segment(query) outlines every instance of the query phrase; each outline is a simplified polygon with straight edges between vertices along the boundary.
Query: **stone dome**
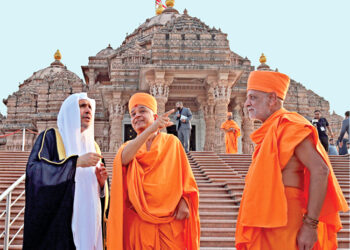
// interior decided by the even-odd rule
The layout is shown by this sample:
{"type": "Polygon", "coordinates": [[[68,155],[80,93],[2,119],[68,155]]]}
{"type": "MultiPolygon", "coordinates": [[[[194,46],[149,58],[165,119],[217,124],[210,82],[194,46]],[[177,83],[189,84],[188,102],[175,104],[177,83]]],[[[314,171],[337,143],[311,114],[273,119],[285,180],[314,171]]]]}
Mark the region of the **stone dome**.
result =
{"type": "Polygon", "coordinates": [[[135,30],[137,30],[145,28],[148,28],[156,25],[160,25],[163,26],[172,19],[181,16],[174,8],[174,11],[170,11],[166,9],[162,14],[158,15],[148,19],[141,25],[140,24],[139,28],[135,30]]]}
{"type": "Polygon", "coordinates": [[[195,34],[205,34],[206,39],[213,39],[219,34],[222,38],[219,40],[227,40],[227,34],[223,33],[220,29],[212,28],[207,25],[198,18],[189,15],[186,9],[184,11],[182,15],[174,8],[169,7],[164,10],[162,14],[146,19],[146,21],[134,30],[131,34],[127,35],[121,46],[115,50],[116,54],[120,54],[126,49],[131,48],[135,46],[135,44],[143,44],[151,41],[155,39],[155,35],[160,34],[186,34],[190,33],[195,34]]]}
{"type": "Polygon", "coordinates": [[[112,48],[110,44],[106,47],[107,48],[101,50],[101,51],[96,54],[96,57],[102,57],[104,58],[109,56],[115,53],[114,49],[112,48]]]}
{"type": "Polygon", "coordinates": [[[78,81],[83,81],[75,73],[67,69],[68,68],[59,61],[60,60],[55,60],[54,62],[50,64],[50,66],[39,70],[35,72],[19,86],[20,88],[28,85],[35,80],[40,82],[48,78],[69,78],[78,81]]]}

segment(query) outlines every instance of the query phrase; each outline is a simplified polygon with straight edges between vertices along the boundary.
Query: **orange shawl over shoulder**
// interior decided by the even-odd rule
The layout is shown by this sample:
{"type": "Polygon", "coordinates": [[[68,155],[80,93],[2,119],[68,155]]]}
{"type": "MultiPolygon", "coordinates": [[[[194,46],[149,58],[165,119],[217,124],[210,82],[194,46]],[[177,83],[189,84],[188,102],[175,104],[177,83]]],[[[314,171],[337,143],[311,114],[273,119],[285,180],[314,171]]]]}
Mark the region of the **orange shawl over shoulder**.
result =
{"type": "Polygon", "coordinates": [[[117,250],[123,250],[123,238],[128,236],[124,235],[125,226],[128,222],[126,218],[126,205],[131,203],[140,218],[144,221],[155,224],[159,224],[170,223],[174,231],[184,230],[185,244],[188,250],[199,249],[199,243],[200,231],[198,207],[199,205],[199,192],[190,166],[185,152],[179,140],[174,136],[163,133],[159,133],[155,138],[151,146],[150,151],[147,151],[145,143],[140,149],[133,160],[127,166],[122,166],[121,159],[121,154],[126,144],[122,145],[117,154],[114,161],[111,191],[111,200],[107,231],[107,235],[108,249],[117,250]],[[190,216],[184,224],[185,228],[177,228],[172,223],[174,220],[173,214],[181,197],[184,197],[189,207],[190,212],[190,216]]]}
{"type": "MultiPolygon", "coordinates": [[[[252,133],[251,138],[257,145],[254,152],[252,162],[246,177],[244,190],[238,217],[236,232],[236,245],[237,249],[245,249],[244,243],[251,242],[256,235],[258,228],[273,228],[282,227],[287,224],[287,202],[285,194],[285,188],[282,181],[282,171],[294,153],[296,147],[306,138],[311,135],[314,144],[318,152],[328,166],[330,171],[326,197],[319,218],[320,223],[318,229],[318,249],[336,249],[337,243],[336,238],[336,234],[342,227],[338,211],[347,211],[348,207],[334,173],[327,154],[319,141],[317,131],[307,120],[297,113],[289,112],[282,108],[270,116],[262,125],[259,129],[252,133]]],[[[305,204],[307,204],[310,179],[310,172],[305,168],[304,189],[304,194],[305,204]]]]}
{"type": "Polygon", "coordinates": [[[225,139],[226,149],[226,153],[230,153],[234,154],[238,152],[238,148],[237,141],[238,138],[241,134],[240,129],[236,122],[235,122],[232,120],[228,120],[223,123],[222,122],[221,128],[227,130],[231,128],[235,128],[235,132],[231,131],[227,132],[226,130],[225,133],[225,139]]]}

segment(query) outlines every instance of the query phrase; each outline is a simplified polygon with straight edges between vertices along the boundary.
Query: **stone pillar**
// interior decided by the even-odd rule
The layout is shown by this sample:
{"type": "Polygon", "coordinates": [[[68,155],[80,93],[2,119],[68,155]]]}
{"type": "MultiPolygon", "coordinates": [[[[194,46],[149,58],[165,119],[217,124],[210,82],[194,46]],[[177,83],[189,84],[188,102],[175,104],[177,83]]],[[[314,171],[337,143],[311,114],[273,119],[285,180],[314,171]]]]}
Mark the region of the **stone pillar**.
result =
{"type": "Polygon", "coordinates": [[[121,98],[120,100],[120,96],[113,95],[113,102],[110,104],[108,109],[109,113],[109,126],[110,124],[109,131],[109,152],[117,152],[118,148],[122,145],[123,141],[122,134],[123,129],[122,127],[122,123],[125,111],[125,104],[121,98]]]}
{"type": "Polygon", "coordinates": [[[215,134],[215,121],[214,108],[214,104],[209,104],[204,106],[203,107],[203,112],[206,125],[205,141],[204,148],[205,151],[214,151],[215,149],[215,140],[214,142],[215,134]]]}
{"type": "Polygon", "coordinates": [[[250,121],[247,111],[244,107],[242,103],[241,105],[240,114],[241,114],[242,120],[242,152],[245,154],[252,154],[254,150],[254,144],[251,140],[250,138],[250,134],[254,131],[254,123],[251,119],[250,121]]]}
{"type": "Polygon", "coordinates": [[[154,96],[157,101],[157,109],[158,109],[157,113],[160,115],[164,113],[165,111],[165,104],[167,103],[169,91],[169,86],[164,84],[158,83],[159,84],[154,84],[150,86],[150,93],[153,97],[154,96]]]}
{"type": "Polygon", "coordinates": [[[224,134],[221,130],[221,124],[226,121],[227,117],[227,110],[230,99],[231,91],[231,87],[227,86],[219,86],[219,85],[214,88],[215,115],[215,151],[219,153],[224,153],[225,151],[225,145],[224,134]]]}
{"type": "Polygon", "coordinates": [[[95,85],[96,78],[96,74],[93,68],[89,68],[89,72],[87,73],[89,80],[89,85],[91,86],[95,85]]]}
{"type": "Polygon", "coordinates": [[[240,104],[239,104],[234,107],[233,116],[234,121],[235,121],[241,130],[241,135],[238,139],[237,144],[238,142],[238,153],[241,154],[242,152],[242,121],[241,112],[241,108],[240,104]]]}
{"type": "Polygon", "coordinates": [[[146,80],[149,86],[149,90],[151,95],[155,97],[157,101],[157,106],[158,112],[157,110],[158,115],[159,115],[163,114],[166,110],[165,109],[165,104],[167,103],[168,99],[169,91],[169,87],[173,80],[173,77],[166,76],[166,72],[164,71],[157,71],[153,73],[155,74],[147,77],[146,80]]]}

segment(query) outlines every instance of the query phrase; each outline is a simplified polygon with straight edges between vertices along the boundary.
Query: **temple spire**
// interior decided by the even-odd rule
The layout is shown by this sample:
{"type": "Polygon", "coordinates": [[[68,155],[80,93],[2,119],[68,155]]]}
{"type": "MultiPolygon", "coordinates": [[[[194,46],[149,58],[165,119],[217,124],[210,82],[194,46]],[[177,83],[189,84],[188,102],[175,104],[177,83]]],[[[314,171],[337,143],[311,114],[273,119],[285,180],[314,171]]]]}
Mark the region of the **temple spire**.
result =
{"type": "Polygon", "coordinates": [[[265,63],[266,63],[266,58],[264,54],[265,53],[262,53],[259,60],[261,64],[262,62],[262,64],[265,63]]]}
{"type": "Polygon", "coordinates": [[[271,71],[270,67],[268,67],[270,66],[266,64],[266,60],[267,61],[265,56],[264,53],[262,53],[259,60],[261,64],[257,67],[257,70],[264,71],[271,71]]]}
{"type": "Polygon", "coordinates": [[[51,62],[51,66],[65,66],[60,62],[62,61],[60,61],[62,57],[60,52],[57,48],[57,50],[54,55],[54,59],[56,60],[52,63],[51,62]]]}
{"type": "Polygon", "coordinates": [[[62,56],[61,55],[60,50],[59,52],[58,48],[54,55],[54,59],[60,61],[62,56]]]}
{"type": "Polygon", "coordinates": [[[162,14],[162,13],[164,10],[165,9],[161,0],[156,0],[156,15],[158,15],[162,14]]]}
{"type": "Polygon", "coordinates": [[[175,0],[166,0],[166,2],[165,2],[167,7],[174,7],[175,0]]]}

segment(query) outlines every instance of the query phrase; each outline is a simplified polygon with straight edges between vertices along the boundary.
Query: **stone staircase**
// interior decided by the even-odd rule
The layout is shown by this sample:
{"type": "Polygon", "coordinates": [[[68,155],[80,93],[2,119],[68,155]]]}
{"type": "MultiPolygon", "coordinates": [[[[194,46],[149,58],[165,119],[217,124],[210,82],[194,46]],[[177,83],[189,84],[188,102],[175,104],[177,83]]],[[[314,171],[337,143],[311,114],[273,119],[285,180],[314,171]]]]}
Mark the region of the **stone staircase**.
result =
{"type": "MultiPolygon", "coordinates": [[[[244,186],[244,179],[251,161],[251,155],[240,155],[218,154],[211,152],[189,152],[188,157],[200,191],[200,207],[199,205],[201,224],[201,249],[207,250],[234,249],[234,243],[235,225],[238,213],[239,205],[244,186]]],[[[4,192],[8,187],[24,174],[26,162],[28,158],[29,152],[0,152],[0,193],[4,192]]],[[[348,202],[350,198],[349,178],[350,158],[342,156],[330,157],[335,172],[348,202]]],[[[340,214],[344,228],[338,233],[339,249],[350,249],[350,224],[349,226],[350,212],[340,214]]],[[[11,219],[13,219],[24,206],[24,197],[21,197],[11,209],[11,219]]],[[[110,178],[112,175],[112,165],[115,153],[103,153],[110,178]]],[[[17,231],[23,224],[23,214],[19,216],[11,227],[10,236],[10,240],[17,231]]],[[[21,249],[23,237],[23,231],[21,231],[11,245],[10,249],[21,249]]],[[[24,181],[13,191],[12,200],[13,202],[24,189],[24,181]]],[[[4,229],[4,218],[0,218],[0,234],[4,229]]],[[[5,200],[0,202],[0,211],[5,210],[5,200]]],[[[0,240],[0,247],[3,243],[3,237],[0,240]]]]}

